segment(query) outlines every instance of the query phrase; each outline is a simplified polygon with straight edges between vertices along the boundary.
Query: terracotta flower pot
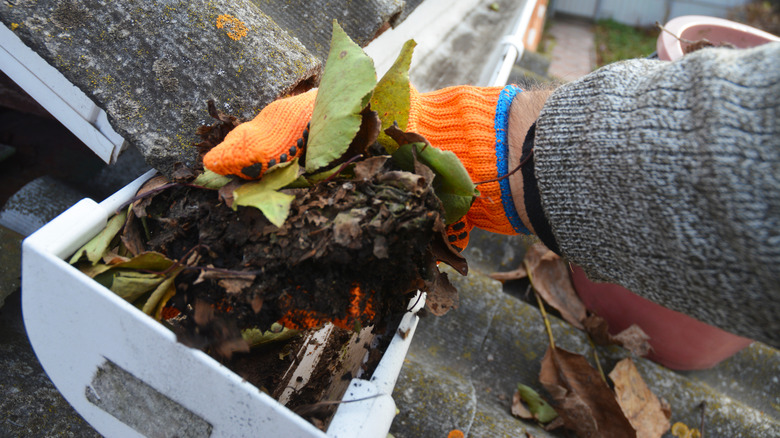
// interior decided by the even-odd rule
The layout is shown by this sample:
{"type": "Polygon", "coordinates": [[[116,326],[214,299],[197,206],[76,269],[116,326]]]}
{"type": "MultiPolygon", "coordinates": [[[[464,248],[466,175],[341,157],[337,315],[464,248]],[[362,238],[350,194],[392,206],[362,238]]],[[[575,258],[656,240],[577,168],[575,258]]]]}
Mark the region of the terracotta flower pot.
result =
{"type": "Polygon", "coordinates": [[[710,368],[748,346],[752,340],[732,334],[683,314],[666,308],[637,295],[622,286],[606,283],[596,283],[589,281],[581,267],[572,264],[572,278],[576,291],[588,309],[605,319],[609,323],[610,333],[615,334],[636,323],[649,336],[653,351],[647,358],[672,369],[681,370],[693,370],[710,368]]]}
{"type": "Polygon", "coordinates": [[[717,46],[722,43],[728,43],[738,48],[744,48],[753,47],[773,41],[780,41],[777,36],[746,25],[723,19],[713,17],[694,15],[675,17],[664,26],[668,32],[661,32],[657,41],[657,47],[658,59],[672,61],[681,58],[684,53],[683,48],[688,45],[680,40],[696,41],[705,39],[717,46]]]}

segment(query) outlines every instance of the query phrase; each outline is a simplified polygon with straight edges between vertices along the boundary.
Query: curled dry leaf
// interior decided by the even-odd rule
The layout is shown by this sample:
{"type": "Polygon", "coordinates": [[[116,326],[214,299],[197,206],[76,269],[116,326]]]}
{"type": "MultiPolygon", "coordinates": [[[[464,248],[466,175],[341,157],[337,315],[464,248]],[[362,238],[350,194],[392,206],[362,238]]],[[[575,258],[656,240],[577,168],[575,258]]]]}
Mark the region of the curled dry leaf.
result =
{"type": "Polygon", "coordinates": [[[540,243],[536,243],[529,248],[524,259],[524,264],[534,289],[541,295],[545,302],[556,309],[567,322],[580,329],[584,328],[582,321],[586,318],[586,309],[576,292],[571,281],[567,264],[558,256],[540,243]]]}
{"type": "Polygon", "coordinates": [[[496,272],[489,274],[489,277],[495,280],[504,282],[505,281],[517,280],[528,277],[527,271],[524,265],[520,265],[517,269],[510,271],[500,272],[496,272]]]}
{"type": "Polygon", "coordinates": [[[539,378],[540,382],[556,401],[556,410],[563,420],[565,427],[574,431],[580,437],[635,437],[636,433],[631,424],[623,413],[613,393],[598,373],[583,356],[555,347],[549,347],[544,357],[539,378]]]}
{"type": "Polygon", "coordinates": [[[522,402],[522,399],[519,391],[514,391],[511,409],[511,414],[517,417],[528,420],[533,419],[534,415],[530,411],[522,402]]]}
{"type": "Polygon", "coordinates": [[[426,285],[428,291],[426,301],[426,306],[433,315],[438,316],[442,316],[452,309],[456,309],[459,305],[459,298],[457,290],[450,282],[446,273],[438,273],[433,284],[426,285]]]}
{"type": "Polygon", "coordinates": [[[586,331],[596,345],[610,345],[614,344],[622,346],[628,350],[633,354],[641,357],[646,355],[653,349],[649,342],[650,338],[640,327],[634,324],[616,335],[610,335],[607,322],[602,318],[596,315],[589,315],[583,322],[586,331]]]}
{"type": "Polygon", "coordinates": [[[629,357],[619,362],[609,375],[614,384],[617,401],[631,424],[636,429],[638,438],[657,438],[662,436],[670,427],[669,417],[664,411],[662,404],[656,395],[649,389],[639,373],[634,363],[629,357]]]}
{"type": "Polygon", "coordinates": [[[145,251],[144,239],[142,237],[141,229],[140,225],[136,219],[134,211],[130,209],[121,236],[121,240],[125,247],[133,256],[137,256],[145,251]]]}
{"type": "Polygon", "coordinates": [[[138,191],[136,195],[138,199],[131,204],[136,217],[142,218],[147,216],[145,209],[151,204],[153,195],[149,193],[159,190],[160,188],[169,184],[167,178],[161,175],[157,175],[146,182],[142,186],[138,191]],[[148,197],[144,195],[149,194],[148,197]]]}
{"type": "Polygon", "coordinates": [[[647,355],[652,351],[652,347],[649,342],[650,338],[638,325],[634,324],[612,337],[616,342],[634,354],[641,357],[647,355]]]}

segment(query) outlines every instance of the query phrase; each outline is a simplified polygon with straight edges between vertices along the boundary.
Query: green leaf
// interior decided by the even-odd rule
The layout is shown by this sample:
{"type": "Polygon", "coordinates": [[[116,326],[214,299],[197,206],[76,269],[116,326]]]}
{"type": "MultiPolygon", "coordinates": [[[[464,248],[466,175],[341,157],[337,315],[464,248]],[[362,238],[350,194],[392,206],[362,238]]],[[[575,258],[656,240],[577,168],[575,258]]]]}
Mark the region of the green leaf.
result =
{"type": "Polygon", "coordinates": [[[102,284],[124,299],[131,303],[146,293],[154,290],[158,285],[164,281],[165,277],[155,274],[145,273],[134,271],[116,270],[96,276],[95,280],[102,284]]]}
{"type": "Polygon", "coordinates": [[[401,146],[392,156],[403,170],[414,171],[413,165],[414,161],[412,151],[414,147],[419,162],[431,168],[436,176],[433,182],[433,187],[437,197],[441,200],[445,211],[445,223],[450,224],[456,222],[468,212],[475,198],[479,194],[464,166],[453,152],[441,150],[424,143],[409,143],[401,146]]]}
{"type": "Polygon", "coordinates": [[[127,211],[124,211],[110,218],[105,228],[82,247],[74,253],[69,262],[72,264],[80,260],[82,256],[86,255],[87,259],[94,265],[101,259],[116,235],[124,226],[127,216],[127,211]]]}
{"type": "Polygon", "coordinates": [[[306,171],[310,173],[329,164],[343,155],[358,131],[361,123],[361,112],[367,105],[376,82],[376,75],[372,60],[349,37],[334,19],[330,50],[321,81],[312,116],[310,134],[306,154],[306,171]]]}
{"type": "Polygon", "coordinates": [[[228,176],[224,176],[216,173],[210,170],[206,170],[196,178],[192,183],[192,184],[203,187],[209,189],[218,189],[230,182],[234,178],[228,176]]]}
{"type": "Polygon", "coordinates": [[[417,43],[413,40],[408,40],[404,45],[398,57],[394,63],[377,84],[370,102],[372,110],[376,111],[382,123],[378,140],[380,144],[384,146],[386,151],[391,155],[398,148],[398,144],[383,131],[397,122],[399,129],[406,130],[410,109],[410,101],[411,91],[408,74],[414,48],[417,43]]]}
{"type": "Polygon", "coordinates": [[[234,198],[233,205],[234,211],[238,205],[259,208],[272,224],[281,227],[289,213],[290,206],[295,197],[291,195],[278,192],[277,190],[286,186],[297,180],[300,167],[296,158],[290,165],[278,168],[268,172],[260,180],[244,184],[237,188],[233,193],[234,198]]]}
{"type": "Polygon", "coordinates": [[[142,311],[147,314],[156,317],[159,321],[162,308],[167,301],[175,294],[176,290],[174,282],[176,277],[184,268],[180,267],[172,271],[155,289],[143,305],[142,311]]]}
{"type": "Polygon", "coordinates": [[[530,411],[539,422],[543,423],[547,423],[555,419],[558,415],[554,409],[533,389],[523,384],[518,384],[518,391],[522,399],[528,406],[530,411]]]}
{"type": "Polygon", "coordinates": [[[141,270],[158,272],[162,272],[169,268],[174,262],[161,253],[151,251],[142,253],[135,257],[127,261],[111,265],[101,264],[83,266],[79,266],[80,271],[91,278],[95,278],[96,276],[113,269],[120,269],[141,270]]]}
{"type": "Polygon", "coordinates": [[[273,342],[282,342],[297,336],[300,332],[297,330],[289,329],[278,323],[274,323],[269,330],[263,332],[257,328],[247,329],[242,331],[242,338],[252,347],[257,347],[257,346],[273,342]]]}

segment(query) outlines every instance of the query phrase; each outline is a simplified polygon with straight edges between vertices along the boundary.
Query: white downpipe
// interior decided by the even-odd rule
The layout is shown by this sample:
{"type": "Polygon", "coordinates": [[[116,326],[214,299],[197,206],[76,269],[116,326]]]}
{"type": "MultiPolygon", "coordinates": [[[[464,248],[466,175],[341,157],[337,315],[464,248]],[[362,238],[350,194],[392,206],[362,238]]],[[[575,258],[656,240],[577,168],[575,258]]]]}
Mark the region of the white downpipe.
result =
{"type": "Polygon", "coordinates": [[[506,84],[514,64],[523,54],[525,46],[522,39],[527,29],[537,2],[534,0],[527,0],[522,10],[519,18],[512,34],[505,36],[499,43],[503,45],[507,45],[503,60],[497,67],[491,77],[490,85],[495,86],[502,86],[506,84]]]}

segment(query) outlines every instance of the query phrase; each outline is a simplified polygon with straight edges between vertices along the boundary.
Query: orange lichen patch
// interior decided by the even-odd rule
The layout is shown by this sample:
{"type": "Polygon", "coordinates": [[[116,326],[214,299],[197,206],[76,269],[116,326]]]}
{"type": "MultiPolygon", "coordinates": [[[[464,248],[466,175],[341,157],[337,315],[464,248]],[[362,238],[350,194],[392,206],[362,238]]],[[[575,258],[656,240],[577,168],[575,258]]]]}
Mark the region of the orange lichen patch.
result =
{"type": "Polygon", "coordinates": [[[216,22],[216,26],[219,30],[225,28],[228,37],[237,41],[244,37],[248,34],[248,28],[240,19],[228,14],[222,14],[217,17],[216,22]]]}
{"type": "Polygon", "coordinates": [[[455,430],[452,430],[448,433],[447,438],[464,438],[464,436],[465,436],[463,432],[457,429],[453,429],[455,430]]]}

